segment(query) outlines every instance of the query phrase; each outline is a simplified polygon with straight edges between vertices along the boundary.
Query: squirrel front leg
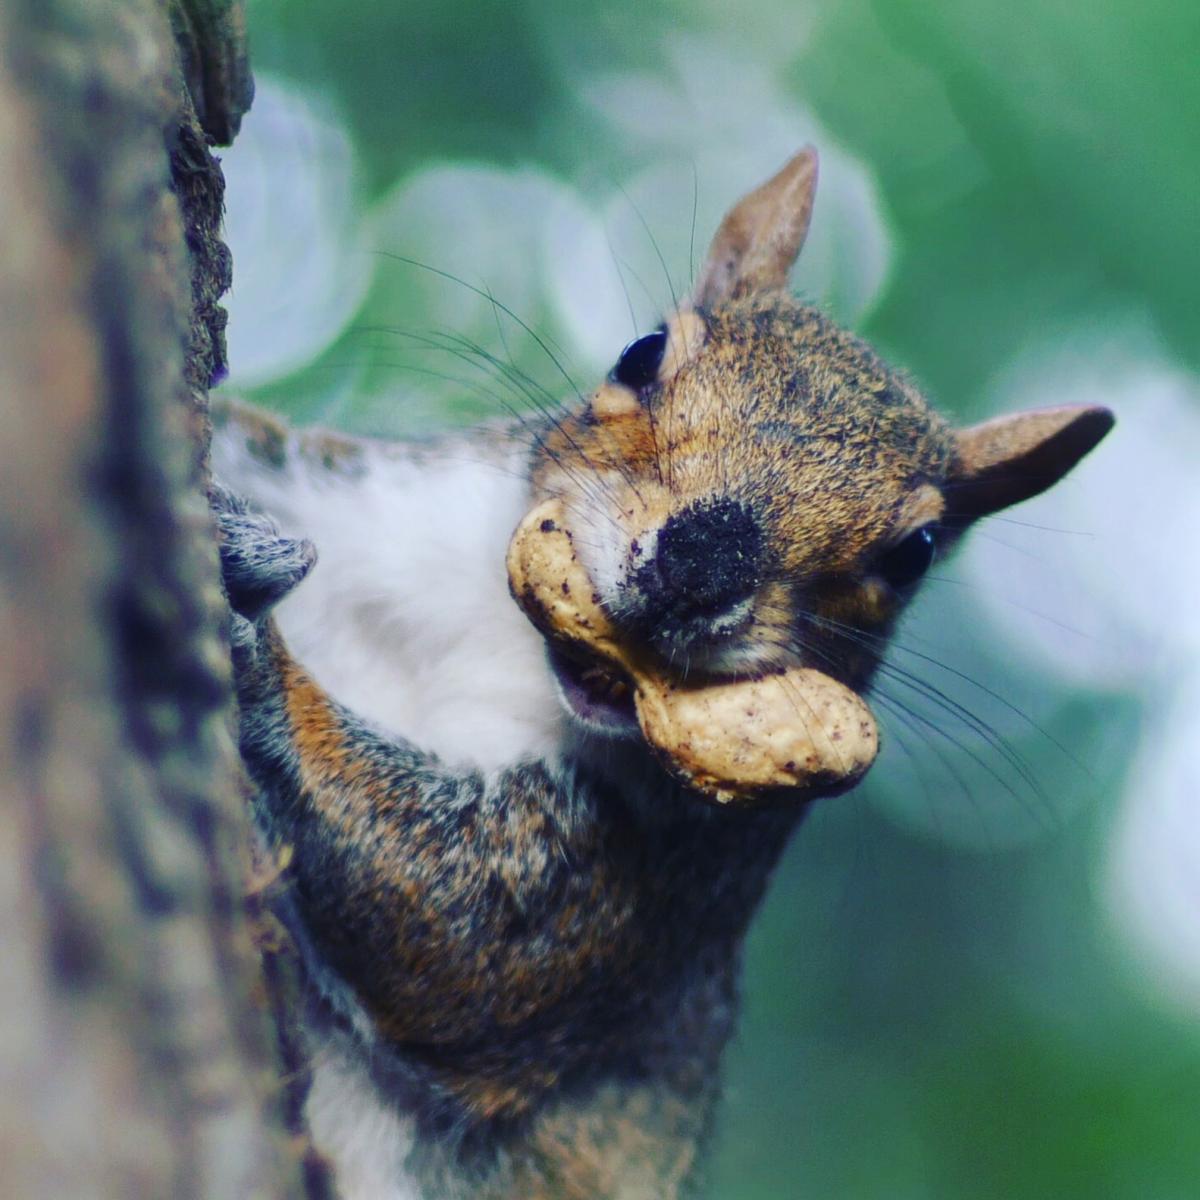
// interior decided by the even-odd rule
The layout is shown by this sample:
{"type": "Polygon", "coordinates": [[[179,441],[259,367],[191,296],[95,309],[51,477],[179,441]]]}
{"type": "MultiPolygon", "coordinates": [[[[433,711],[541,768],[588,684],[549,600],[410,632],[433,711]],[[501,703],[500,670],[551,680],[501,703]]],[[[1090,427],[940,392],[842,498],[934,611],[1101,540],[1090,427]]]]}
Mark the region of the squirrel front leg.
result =
{"type": "Polygon", "coordinates": [[[306,922],[334,966],[354,987],[390,1040],[439,1042],[469,1035],[486,1010],[501,1023],[519,1018],[519,975],[536,964],[521,962],[528,948],[516,930],[543,915],[532,910],[552,892],[555,873],[563,869],[565,798],[559,781],[544,763],[521,764],[487,781],[479,774],[454,772],[405,741],[383,736],[330,698],[291,656],[269,616],[256,626],[253,662],[240,668],[239,697],[242,708],[242,752],[262,796],[265,821],[275,840],[290,847],[292,868],[306,922]]]}
{"type": "Polygon", "coordinates": [[[474,1117],[516,1116],[553,1085],[567,1062],[527,1053],[531,1028],[568,1011],[583,980],[602,984],[632,941],[619,937],[630,907],[614,902],[603,873],[612,856],[593,853],[595,832],[577,817],[584,792],[570,770],[542,762],[518,764],[492,775],[453,770],[404,740],[382,734],[332,699],[289,653],[269,612],[305,575],[316,558],[309,544],[280,537],[269,521],[224,492],[217,496],[224,575],[234,613],[233,639],[243,758],[258,789],[259,822],[287,856],[298,914],[317,953],[348,984],[386,1042],[429,1064],[433,1079],[474,1117]]]}
{"type": "MultiPolygon", "coordinates": [[[[318,971],[332,970],[351,991],[379,1035],[364,1057],[372,1071],[392,1049],[408,1083],[397,1103],[433,1131],[487,1129],[482,1145],[507,1145],[506,1166],[479,1195],[497,1198],[682,1196],[687,1186],[716,1092],[717,1060],[732,1027],[732,976],[741,933],[784,832],[768,813],[758,819],[641,820],[610,786],[569,765],[528,761],[490,775],[453,770],[405,740],[383,735],[332,699],[289,653],[269,610],[306,575],[316,556],[309,545],[280,537],[270,522],[222,492],[216,496],[224,575],[234,611],[233,637],[243,755],[256,785],[259,822],[285,855],[294,909],[318,971]],[[723,866],[729,857],[758,865],[746,886],[732,887],[723,866]]],[[[675,787],[663,776],[661,803],[675,787]]]]}

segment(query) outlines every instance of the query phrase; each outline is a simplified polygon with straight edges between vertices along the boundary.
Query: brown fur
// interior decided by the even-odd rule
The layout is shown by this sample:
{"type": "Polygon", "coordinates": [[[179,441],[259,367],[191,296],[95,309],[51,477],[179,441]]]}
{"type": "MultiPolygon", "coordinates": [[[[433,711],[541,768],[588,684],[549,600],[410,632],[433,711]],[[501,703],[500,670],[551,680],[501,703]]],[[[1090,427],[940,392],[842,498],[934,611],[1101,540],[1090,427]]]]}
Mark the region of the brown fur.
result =
{"type": "Polygon", "coordinates": [[[282,470],[287,464],[292,441],[301,459],[323,471],[349,478],[358,475],[363,469],[364,446],[360,440],[330,430],[317,429],[295,432],[280,418],[262,410],[249,407],[224,397],[217,397],[213,404],[214,429],[235,428],[250,456],[263,465],[273,470],[282,470]]]}
{"type": "MultiPolygon", "coordinates": [[[[515,1195],[525,1200],[594,1200],[598,1197],[620,1196],[625,1200],[679,1200],[696,1166],[697,1150],[704,1123],[699,1107],[673,1094],[647,1087],[623,1088],[612,1086],[601,1089],[588,1105],[563,1105],[543,1117],[533,1125],[525,1147],[515,1158],[512,1183],[493,1200],[508,1200],[515,1195]]],[[[480,1197],[494,1196],[485,1188],[480,1197]]]]}
{"type": "Polygon", "coordinates": [[[1056,409],[1005,417],[955,434],[905,377],[886,366],[866,344],[783,291],[788,271],[801,249],[810,221],[817,176],[816,152],[807,147],[730,210],[714,238],[691,300],[665,322],[667,345],[656,381],[636,393],[609,378],[586,406],[555,424],[541,444],[533,479],[538,496],[559,495],[582,509],[602,502],[632,543],[695,503],[729,498],[750,509],[772,553],[754,598],[753,621],[743,635],[745,643],[775,649],[759,666],[810,665],[860,689],[867,685],[877,660],[861,643],[885,637],[906,598],[881,581],[877,567],[886,551],[922,525],[940,523],[939,548],[948,549],[968,521],[1048,488],[1112,427],[1112,415],[1101,408],[1056,409]],[[861,635],[855,642],[832,631],[847,626],[861,635]]]}
{"type": "MultiPolygon", "coordinates": [[[[603,477],[614,513],[633,539],[688,504],[709,496],[731,496],[748,503],[764,526],[772,560],[758,594],[749,640],[778,647],[777,666],[800,658],[794,644],[800,609],[875,633],[885,633],[902,600],[879,586],[868,570],[873,558],[912,529],[941,515],[941,489],[955,464],[955,441],[948,426],[906,379],[886,367],[865,344],[785,293],[776,292],[730,303],[711,313],[691,313],[703,323],[704,337],[680,370],[614,419],[600,419],[589,405],[548,435],[535,482],[543,494],[563,494],[578,504],[594,503],[576,481],[603,477]]],[[[842,642],[819,649],[811,665],[835,673],[854,686],[863,687],[870,665],[842,642]]]]}
{"type": "MultiPolygon", "coordinates": [[[[272,639],[303,804],[347,855],[348,868],[339,894],[311,898],[318,935],[353,944],[368,914],[382,909],[390,914],[368,976],[357,975],[359,992],[385,1037],[422,1055],[437,1082],[476,1120],[517,1119],[534,1109],[576,1062],[603,1054],[606,1040],[618,1055],[629,1038],[624,1022],[678,954],[672,921],[688,918],[702,931],[706,902],[672,893],[673,875],[659,875],[653,845],[633,841],[633,830],[577,820],[564,824],[554,802],[554,784],[531,767],[513,771],[493,803],[478,795],[451,814],[430,813],[419,780],[398,788],[394,763],[385,755],[367,753],[361,730],[347,725],[346,716],[287,655],[276,633],[272,639]],[[559,1059],[494,1055],[488,1044],[501,1030],[517,1037],[534,1028],[568,1048],[559,1059]],[[591,1006],[612,1009],[592,1044],[569,1046],[572,1022],[591,1006]],[[603,978],[622,981],[620,1002],[587,993],[603,978]],[[563,872],[563,862],[587,864],[582,870],[563,872]],[[457,911],[471,914],[464,923],[451,915],[457,911]],[[655,910],[665,919],[645,920],[655,910]]],[[[730,917],[708,902],[712,919],[724,926],[730,917]]],[[[303,846],[295,854],[302,869],[303,846]]]]}

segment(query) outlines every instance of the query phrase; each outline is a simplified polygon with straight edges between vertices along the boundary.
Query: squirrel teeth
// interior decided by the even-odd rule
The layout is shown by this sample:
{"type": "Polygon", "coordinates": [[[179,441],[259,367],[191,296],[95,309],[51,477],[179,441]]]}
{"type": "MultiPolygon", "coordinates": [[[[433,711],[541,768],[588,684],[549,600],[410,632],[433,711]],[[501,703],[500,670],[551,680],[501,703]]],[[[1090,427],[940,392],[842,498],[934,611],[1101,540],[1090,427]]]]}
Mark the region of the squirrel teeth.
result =
{"type": "Polygon", "coordinates": [[[597,602],[591,583],[575,552],[561,503],[551,498],[535,507],[521,522],[510,543],[507,562],[511,594],[541,633],[596,662],[579,675],[598,694],[623,699],[632,685],[638,721],[645,738],[671,772],[706,798],[720,803],[745,804],[780,799],[782,792],[799,801],[845,790],[863,777],[878,752],[878,731],[871,711],[859,696],[839,682],[811,668],[797,667],[761,678],[690,685],[667,679],[650,659],[624,643],[597,602]]]}

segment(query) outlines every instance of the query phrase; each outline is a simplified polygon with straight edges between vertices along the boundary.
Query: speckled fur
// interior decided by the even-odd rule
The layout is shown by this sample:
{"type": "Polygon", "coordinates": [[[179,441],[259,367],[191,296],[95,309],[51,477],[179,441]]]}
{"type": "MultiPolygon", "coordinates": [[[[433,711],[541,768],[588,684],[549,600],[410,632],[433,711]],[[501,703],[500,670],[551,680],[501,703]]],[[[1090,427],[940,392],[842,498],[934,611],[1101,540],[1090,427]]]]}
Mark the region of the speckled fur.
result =
{"type": "Polygon", "coordinates": [[[733,210],[716,237],[694,301],[669,318],[659,376],[636,390],[610,379],[587,401],[525,437],[497,429],[417,448],[291,430],[276,419],[234,408],[217,427],[216,470],[282,522],[284,534],[228,493],[217,493],[231,603],[243,754],[258,788],[257,819],[289,864],[279,912],[302,951],[312,988],[303,1023],[316,1075],[307,1115],[346,1200],[679,1200],[694,1193],[718,1087],[720,1055],[734,1027],[741,938],[803,805],[750,811],[711,808],[671,780],[638,739],[604,740],[564,720],[539,638],[504,592],[506,538],[531,504],[551,494],[565,498],[579,555],[613,621],[628,624],[664,523],[693,506],[720,501],[752,542],[755,574],[743,624],[711,651],[662,668],[742,675],[803,661],[863,690],[907,590],[888,586],[880,557],[913,530],[935,522],[944,548],[972,517],[1046,488],[1104,435],[1112,419],[1100,410],[1051,410],[954,434],[901,374],[781,287],[810,215],[815,157],[803,153],[733,210]]]}
{"type": "MultiPolygon", "coordinates": [[[[290,854],[288,922],[307,951],[316,988],[308,1029],[317,1067],[313,1134],[342,1167],[344,1195],[383,1195],[366,1162],[396,1173],[395,1196],[683,1196],[715,1098],[719,1054],[732,1029],[739,938],[797,813],[763,813],[751,821],[701,808],[666,779],[644,752],[622,757],[564,736],[557,754],[486,770],[451,768],[342,709],[291,657],[263,612],[262,597],[307,571],[307,551],[237,507],[224,515],[226,580],[237,606],[252,618],[237,624],[243,751],[260,785],[259,821],[290,854]],[[339,1119],[339,1110],[361,1114],[351,1125],[339,1119]]],[[[254,471],[300,470],[293,433],[283,431],[283,457],[253,458],[254,471]]],[[[258,443],[259,415],[241,410],[222,426],[258,443]]],[[[317,494],[325,506],[362,485],[361,479],[340,479],[317,494]]],[[[306,586],[323,594],[322,563],[306,586]]],[[[253,485],[256,475],[243,460],[240,483],[253,485]]],[[[228,445],[217,448],[228,468],[236,461],[228,445]]],[[[435,471],[442,458],[430,452],[424,466],[435,471]]]]}
{"type": "MultiPolygon", "coordinates": [[[[744,652],[733,669],[775,667],[802,659],[860,689],[868,684],[876,657],[820,629],[821,616],[884,637],[906,597],[880,588],[870,569],[873,560],[917,526],[943,516],[941,489],[956,464],[951,429],[902,375],[887,368],[865,344],[783,292],[769,292],[696,315],[704,326],[704,341],[669,379],[643,393],[641,408],[613,419],[601,419],[587,406],[551,432],[535,481],[543,491],[565,496],[586,532],[580,549],[593,578],[611,581],[600,589],[609,608],[620,615],[627,575],[598,560],[595,545],[623,550],[630,541],[648,542],[667,516],[685,503],[719,496],[743,503],[760,523],[769,552],[751,629],[731,650],[744,652]],[[597,516],[592,478],[603,478],[607,503],[597,516]],[[936,503],[908,512],[912,498],[925,489],[936,503]]],[[[948,525],[943,540],[947,547],[954,532],[948,525]]]]}

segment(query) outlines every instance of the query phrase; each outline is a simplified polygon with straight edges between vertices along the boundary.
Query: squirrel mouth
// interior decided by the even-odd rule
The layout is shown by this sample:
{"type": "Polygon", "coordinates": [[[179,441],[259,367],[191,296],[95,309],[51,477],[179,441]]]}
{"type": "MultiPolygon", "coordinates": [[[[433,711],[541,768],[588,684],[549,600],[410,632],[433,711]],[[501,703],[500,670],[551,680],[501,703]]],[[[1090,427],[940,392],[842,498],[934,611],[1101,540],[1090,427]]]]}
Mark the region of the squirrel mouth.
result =
{"type": "Polygon", "coordinates": [[[640,735],[634,700],[633,682],[619,668],[590,657],[572,655],[559,646],[547,643],[547,653],[561,699],[570,716],[591,731],[612,737],[624,737],[640,735]]]}

